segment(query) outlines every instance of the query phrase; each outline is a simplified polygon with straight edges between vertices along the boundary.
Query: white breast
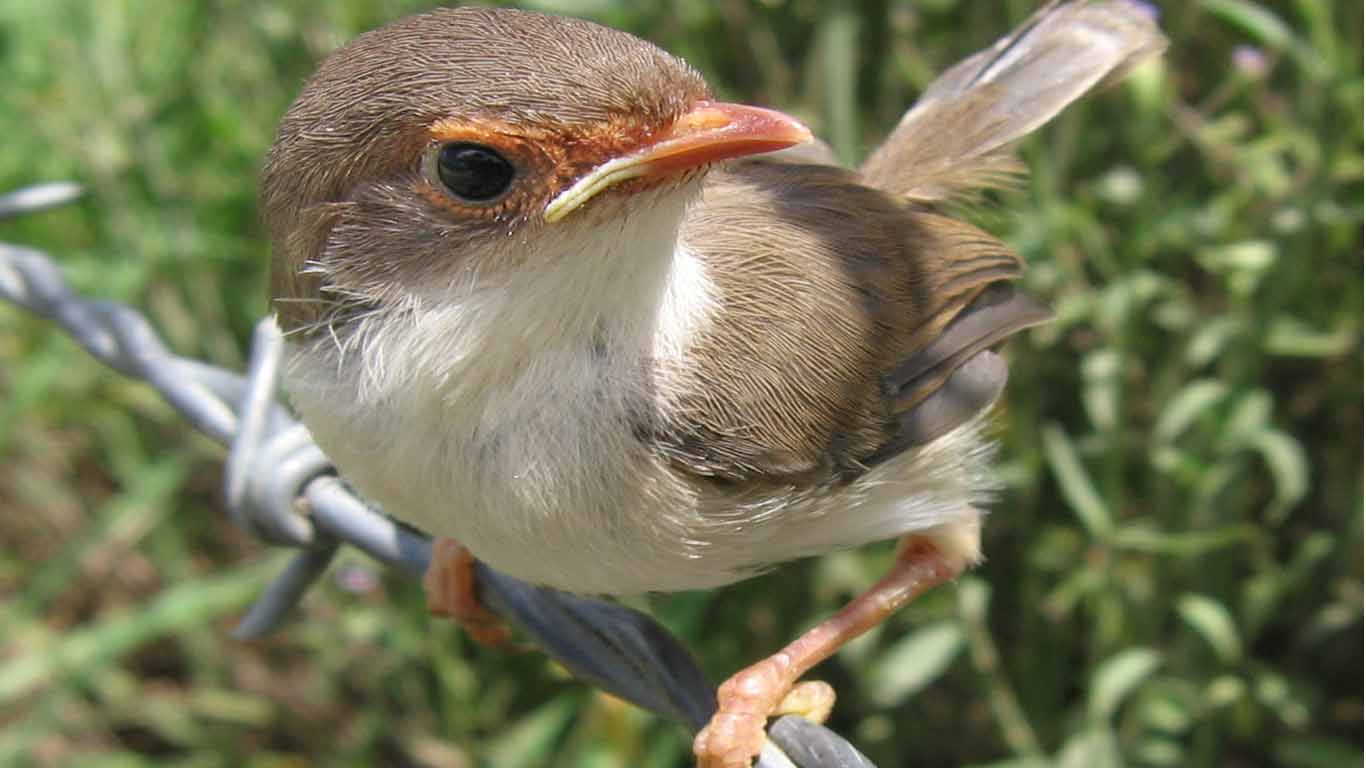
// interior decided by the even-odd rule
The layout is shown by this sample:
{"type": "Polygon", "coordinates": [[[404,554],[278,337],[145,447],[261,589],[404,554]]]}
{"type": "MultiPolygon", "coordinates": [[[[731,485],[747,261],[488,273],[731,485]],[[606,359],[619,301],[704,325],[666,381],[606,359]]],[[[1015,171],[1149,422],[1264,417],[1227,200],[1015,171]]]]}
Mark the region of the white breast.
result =
{"type": "Polygon", "coordinates": [[[673,254],[686,195],[676,195],[609,240],[575,236],[576,228],[559,224],[561,254],[545,260],[545,268],[513,275],[496,285],[443,286],[438,294],[419,298],[404,311],[362,319],[339,340],[322,339],[291,343],[286,379],[291,398],[316,439],[356,489],[394,515],[430,533],[456,538],[493,566],[527,580],[587,592],[616,592],[638,580],[642,550],[639,510],[642,504],[638,470],[643,452],[633,427],[648,395],[647,366],[655,355],[679,355],[692,331],[706,321],[707,280],[691,254],[673,254]]]}

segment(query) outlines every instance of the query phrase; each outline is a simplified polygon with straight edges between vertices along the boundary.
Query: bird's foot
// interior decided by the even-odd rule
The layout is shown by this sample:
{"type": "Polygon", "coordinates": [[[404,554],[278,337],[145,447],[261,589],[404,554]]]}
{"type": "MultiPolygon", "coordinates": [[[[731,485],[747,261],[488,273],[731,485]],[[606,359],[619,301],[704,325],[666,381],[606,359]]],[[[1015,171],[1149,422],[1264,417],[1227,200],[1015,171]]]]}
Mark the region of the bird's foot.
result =
{"type": "Polygon", "coordinates": [[[904,538],[893,567],[879,582],[850,602],[840,611],[803,634],[779,652],[735,674],[718,689],[718,710],[693,741],[698,768],[747,768],[764,745],[767,718],[783,714],[799,714],[820,722],[827,716],[834,701],[834,690],[822,683],[796,683],[811,668],[927,590],[951,579],[979,557],[979,521],[971,514],[962,520],[919,535],[904,538]]]}
{"type": "Polygon", "coordinates": [[[738,672],[721,685],[718,691],[718,711],[694,739],[694,753],[697,759],[697,768],[747,768],[763,747],[767,719],[794,713],[820,724],[829,716],[835,701],[835,691],[827,684],[818,680],[793,684],[791,659],[784,653],[778,653],[738,672]]]}
{"type": "Polygon", "coordinates": [[[423,579],[429,612],[452,618],[477,642],[490,647],[505,648],[510,645],[511,630],[501,619],[486,608],[479,600],[474,571],[475,559],[469,550],[454,540],[446,537],[437,537],[433,540],[431,561],[423,579]]]}

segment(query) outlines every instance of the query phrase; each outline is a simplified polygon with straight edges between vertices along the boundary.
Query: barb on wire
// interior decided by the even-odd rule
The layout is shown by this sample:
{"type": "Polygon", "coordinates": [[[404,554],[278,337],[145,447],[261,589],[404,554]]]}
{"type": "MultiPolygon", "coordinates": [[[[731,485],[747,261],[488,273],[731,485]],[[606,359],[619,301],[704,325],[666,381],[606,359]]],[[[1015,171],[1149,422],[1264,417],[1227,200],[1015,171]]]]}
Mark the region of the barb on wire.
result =
{"type": "MultiPolygon", "coordinates": [[[[148,382],[196,428],[229,447],[224,484],[225,501],[235,523],[268,542],[301,550],[254,604],[235,631],[239,637],[258,637],[277,626],[312,584],[324,573],[342,543],[354,546],[387,565],[420,579],[432,554],[428,537],[376,512],[339,479],[307,431],[276,399],[283,340],[272,319],[259,323],[246,376],[171,353],[142,314],[126,306],[72,294],[56,265],[41,251],[0,243],[0,298],[55,322],[95,358],[124,374],[148,382]]],[[[479,563],[476,577],[482,600],[578,677],[635,704],[699,730],[715,710],[714,690],[688,651],[662,627],[646,615],[620,605],[527,584],[479,563]]],[[[790,716],[776,721],[756,768],[874,768],[871,763],[839,735],[817,724],[790,716]]],[[[80,197],[78,185],[60,183],[32,186],[0,197],[0,220],[65,204],[80,197]]]]}

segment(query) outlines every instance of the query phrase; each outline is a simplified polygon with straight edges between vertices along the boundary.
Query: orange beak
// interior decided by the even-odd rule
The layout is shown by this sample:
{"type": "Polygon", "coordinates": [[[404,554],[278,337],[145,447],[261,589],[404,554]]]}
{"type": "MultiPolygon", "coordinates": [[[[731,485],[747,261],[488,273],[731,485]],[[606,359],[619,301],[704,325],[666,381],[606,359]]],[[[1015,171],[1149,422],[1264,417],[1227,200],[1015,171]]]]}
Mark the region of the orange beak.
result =
{"type": "Polygon", "coordinates": [[[798,121],[780,112],[744,105],[702,101],[676,120],[665,133],[634,152],[608,161],[590,171],[548,204],[543,215],[548,222],[559,221],[604,190],[630,179],[662,176],[681,172],[718,161],[783,149],[812,140],[811,132],[798,121]]]}

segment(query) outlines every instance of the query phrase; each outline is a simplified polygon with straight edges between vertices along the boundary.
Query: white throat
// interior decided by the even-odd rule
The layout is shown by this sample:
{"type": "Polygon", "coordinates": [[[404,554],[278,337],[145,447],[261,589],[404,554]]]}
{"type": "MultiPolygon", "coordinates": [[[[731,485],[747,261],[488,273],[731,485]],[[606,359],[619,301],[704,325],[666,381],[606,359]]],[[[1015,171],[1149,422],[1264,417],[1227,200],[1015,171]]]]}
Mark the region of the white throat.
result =
{"type": "Polygon", "coordinates": [[[495,567],[527,580],[590,592],[614,592],[635,579],[619,571],[640,557],[626,516],[637,488],[631,460],[640,450],[633,414],[649,404],[653,360],[680,356],[711,310],[711,287],[700,261],[678,243],[679,226],[689,194],[659,194],[607,238],[603,226],[576,225],[572,218],[553,227],[563,232],[544,268],[510,275],[497,285],[440,285],[402,310],[360,319],[343,337],[292,343],[287,382],[293,401],[319,442],[349,481],[388,512],[433,534],[453,536],[495,567]],[[602,564],[585,574],[584,563],[602,564]]]}

